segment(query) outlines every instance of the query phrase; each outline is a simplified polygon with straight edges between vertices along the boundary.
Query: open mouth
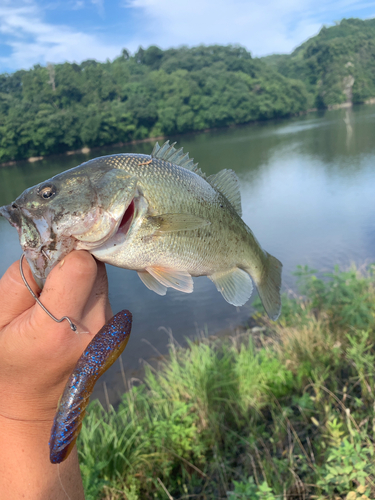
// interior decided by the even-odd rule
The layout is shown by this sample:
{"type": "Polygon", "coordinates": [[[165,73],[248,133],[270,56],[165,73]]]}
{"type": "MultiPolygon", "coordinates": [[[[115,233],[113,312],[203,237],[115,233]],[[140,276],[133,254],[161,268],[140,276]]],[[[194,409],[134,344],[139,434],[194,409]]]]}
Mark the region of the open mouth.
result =
{"type": "Polygon", "coordinates": [[[118,229],[117,233],[121,233],[125,235],[126,235],[129,229],[133,219],[135,208],[135,204],[133,199],[126,210],[123,216],[118,229]]]}

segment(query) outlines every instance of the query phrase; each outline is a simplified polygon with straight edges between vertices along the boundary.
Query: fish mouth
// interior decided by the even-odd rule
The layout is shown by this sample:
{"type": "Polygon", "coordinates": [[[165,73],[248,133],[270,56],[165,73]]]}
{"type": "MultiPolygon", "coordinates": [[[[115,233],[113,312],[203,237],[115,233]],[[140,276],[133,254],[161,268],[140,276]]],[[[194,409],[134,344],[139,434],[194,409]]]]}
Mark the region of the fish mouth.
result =
{"type": "Polygon", "coordinates": [[[0,207],[0,215],[4,217],[9,223],[19,231],[20,231],[22,223],[22,216],[19,207],[14,203],[12,203],[12,204],[0,207]]]}
{"type": "Polygon", "coordinates": [[[41,234],[37,226],[32,219],[30,215],[26,214],[23,209],[19,207],[15,202],[9,205],[0,207],[0,215],[4,217],[12,226],[16,228],[19,235],[19,241],[25,256],[29,264],[35,280],[40,288],[42,288],[48,273],[54,265],[54,259],[51,258],[44,249],[46,243],[43,239],[41,234]]]}
{"type": "Polygon", "coordinates": [[[103,260],[114,253],[115,253],[121,248],[123,252],[126,245],[130,244],[135,233],[137,233],[148,210],[148,202],[139,192],[132,200],[126,208],[115,229],[111,236],[107,240],[90,251],[99,260],[103,260]]]}
{"type": "Polygon", "coordinates": [[[133,199],[128,206],[125,211],[123,215],[117,230],[116,233],[121,233],[125,235],[127,234],[130,228],[131,224],[132,223],[135,211],[135,200],[133,199]]]}

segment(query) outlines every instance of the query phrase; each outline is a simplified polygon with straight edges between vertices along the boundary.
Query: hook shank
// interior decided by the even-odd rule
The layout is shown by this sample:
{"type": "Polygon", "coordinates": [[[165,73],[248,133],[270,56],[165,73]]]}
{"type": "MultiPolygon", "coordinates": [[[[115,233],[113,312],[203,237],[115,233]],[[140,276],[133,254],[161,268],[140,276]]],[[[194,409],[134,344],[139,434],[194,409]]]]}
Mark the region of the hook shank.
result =
{"type": "Polygon", "coordinates": [[[54,320],[55,322],[60,323],[65,320],[69,323],[71,330],[75,332],[77,331],[77,328],[75,324],[66,316],[65,316],[60,319],[58,319],[50,313],[47,309],[40,301],[29,285],[24,275],[22,265],[23,260],[24,256],[23,252],[20,259],[20,273],[23,281],[25,285],[33,297],[42,309],[48,314],[50,318],[54,320]]]}

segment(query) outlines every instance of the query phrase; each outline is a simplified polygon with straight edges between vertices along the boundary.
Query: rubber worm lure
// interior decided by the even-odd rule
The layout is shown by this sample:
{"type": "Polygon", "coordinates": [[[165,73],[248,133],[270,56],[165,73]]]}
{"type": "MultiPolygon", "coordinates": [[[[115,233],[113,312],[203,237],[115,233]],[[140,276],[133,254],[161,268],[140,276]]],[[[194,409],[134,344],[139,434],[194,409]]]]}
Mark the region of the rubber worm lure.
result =
{"type": "Polygon", "coordinates": [[[114,362],[118,358],[125,348],[129,338],[132,324],[132,316],[129,311],[123,310],[114,316],[93,338],[78,361],[66,385],[57,410],[52,427],[49,445],[50,449],[50,463],[59,463],[65,460],[73,448],[80,431],[90,396],[97,380],[114,362]]]}

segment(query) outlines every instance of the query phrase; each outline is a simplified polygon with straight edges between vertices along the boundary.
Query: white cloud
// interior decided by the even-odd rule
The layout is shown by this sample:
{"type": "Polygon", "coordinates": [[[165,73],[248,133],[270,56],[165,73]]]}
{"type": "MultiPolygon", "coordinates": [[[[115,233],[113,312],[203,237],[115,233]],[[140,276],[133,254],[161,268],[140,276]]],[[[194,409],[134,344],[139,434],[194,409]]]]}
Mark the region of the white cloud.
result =
{"type": "Polygon", "coordinates": [[[97,6],[99,14],[102,16],[104,16],[104,0],[91,0],[91,3],[96,6],[97,6]]]}
{"type": "Polygon", "coordinates": [[[42,7],[42,0],[0,0],[0,48],[7,47],[6,56],[0,56],[0,72],[29,67],[37,63],[72,61],[80,62],[88,58],[102,61],[116,57],[124,46],[133,52],[141,45],[146,47],[152,44],[165,48],[187,45],[192,46],[200,44],[242,44],[256,57],[273,53],[287,53],[318,32],[323,23],[330,24],[342,18],[355,16],[368,17],[375,12],[375,0],[261,0],[154,0],[112,0],[105,4],[104,0],[65,0],[61,3],[54,1],[42,7]],[[76,16],[74,29],[73,17],[69,25],[58,22],[60,10],[66,15],[67,9],[76,16]],[[95,26],[91,16],[94,5],[102,18],[95,26]],[[127,8],[121,10],[120,5],[127,8]]]}
{"type": "Polygon", "coordinates": [[[138,10],[144,20],[145,29],[142,42],[144,46],[152,43],[164,47],[185,44],[190,45],[216,43],[238,43],[247,47],[254,55],[259,56],[277,52],[289,52],[308,38],[317,34],[323,23],[331,23],[336,19],[340,19],[354,10],[367,8],[375,3],[352,0],[329,1],[325,0],[265,0],[261,2],[257,0],[192,0],[181,2],[173,0],[125,0],[124,6],[138,10]]]}
{"type": "Polygon", "coordinates": [[[75,61],[80,62],[86,59],[92,58],[104,61],[108,58],[113,58],[121,53],[122,45],[104,43],[98,36],[78,31],[68,26],[48,23],[43,20],[42,12],[34,2],[30,1],[18,6],[13,6],[8,3],[0,7],[0,31],[4,43],[10,47],[12,55],[0,57],[0,65],[8,69],[28,68],[37,63],[44,64],[48,61],[56,63],[67,61],[75,61]]]}
{"type": "Polygon", "coordinates": [[[74,10],[78,10],[84,8],[84,4],[85,5],[83,0],[75,0],[77,1],[73,4],[72,9],[74,10]]]}

